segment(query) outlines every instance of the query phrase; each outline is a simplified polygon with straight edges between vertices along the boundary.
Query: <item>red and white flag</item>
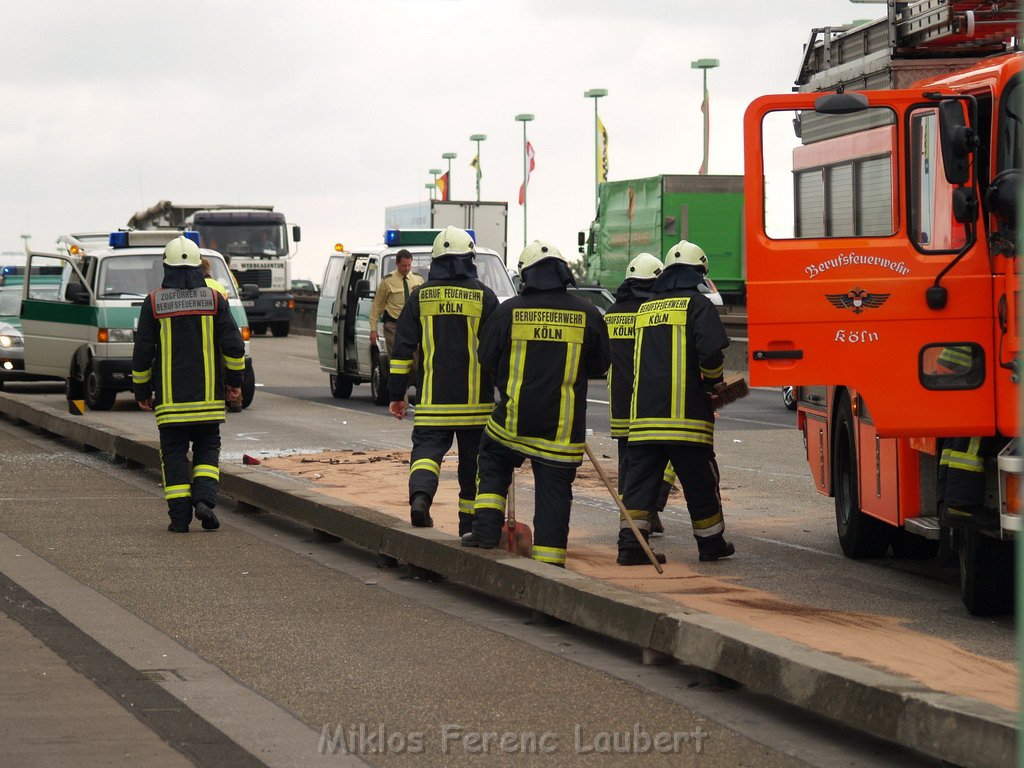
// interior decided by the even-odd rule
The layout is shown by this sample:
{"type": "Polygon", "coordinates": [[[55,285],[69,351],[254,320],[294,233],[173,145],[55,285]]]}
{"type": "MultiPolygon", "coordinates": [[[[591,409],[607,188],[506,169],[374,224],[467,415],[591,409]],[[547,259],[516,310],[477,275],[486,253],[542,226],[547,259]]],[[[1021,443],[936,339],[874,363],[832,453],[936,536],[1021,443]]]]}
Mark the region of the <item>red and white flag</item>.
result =
{"type": "Polygon", "coordinates": [[[519,204],[524,205],[526,194],[526,186],[535,167],[535,154],[531,143],[527,140],[526,147],[526,154],[528,161],[528,169],[524,183],[520,188],[519,195],[519,204]]]}

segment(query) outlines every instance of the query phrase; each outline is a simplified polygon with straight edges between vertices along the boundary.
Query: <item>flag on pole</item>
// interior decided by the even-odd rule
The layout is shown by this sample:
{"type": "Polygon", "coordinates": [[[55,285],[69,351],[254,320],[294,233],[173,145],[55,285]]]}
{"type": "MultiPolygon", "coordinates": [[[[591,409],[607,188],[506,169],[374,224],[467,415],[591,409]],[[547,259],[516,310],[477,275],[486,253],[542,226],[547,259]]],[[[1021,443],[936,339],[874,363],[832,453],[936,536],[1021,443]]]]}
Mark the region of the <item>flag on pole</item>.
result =
{"type": "Polygon", "coordinates": [[[445,201],[449,200],[449,174],[446,172],[437,178],[436,182],[437,198],[439,200],[445,201]]]}
{"type": "Polygon", "coordinates": [[[535,154],[531,143],[527,141],[525,150],[528,161],[528,169],[524,183],[521,185],[519,193],[519,204],[523,205],[525,201],[526,191],[526,186],[535,167],[535,154]]]}
{"type": "Polygon", "coordinates": [[[698,172],[699,175],[706,175],[708,170],[707,165],[709,138],[709,96],[705,85],[701,110],[703,114],[704,129],[703,146],[703,157],[701,166],[698,172]]]}
{"type": "Polygon", "coordinates": [[[608,136],[607,131],[602,121],[597,117],[598,141],[597,172],[597,178],[599,182],[607,181],[609,165],[608,154],[608,136]]]}
{"type": "Polygon", "coordinates": [[[482,173],[480,165],[479,155],[475,155],[470,164],[476,171],[476,177],[478,182],[482,177],[482,173]]]}

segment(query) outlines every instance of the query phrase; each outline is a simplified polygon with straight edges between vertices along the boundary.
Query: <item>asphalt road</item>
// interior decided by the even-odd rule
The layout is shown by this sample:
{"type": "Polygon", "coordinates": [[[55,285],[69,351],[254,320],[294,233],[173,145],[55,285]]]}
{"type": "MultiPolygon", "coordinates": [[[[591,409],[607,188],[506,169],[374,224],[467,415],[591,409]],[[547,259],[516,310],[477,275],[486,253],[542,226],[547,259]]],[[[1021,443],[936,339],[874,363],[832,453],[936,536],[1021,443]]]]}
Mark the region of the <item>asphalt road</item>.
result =
{"type": "MultiPolygon", "coordinates": [[[[730,537],[737,544],[738,556],[721,564],[721,576],[815,609],[892,617],[904,626],[992,659],[1008,661],[1016,657],[1013,619],[979,619],[968,615],[960,603],[952,567],[935,562],[910,563],[888,559],[858,563],[843,558],[836,543],[832,502],[813,491],[794,414],[784,408],[777,390],[757,390],[719,415],[716,448],[723,477],[722,488],[730,537]]],[[[292,336],[284,339],[265,337],[253,339],[258,389],[254,405],[244,413],[231,415],[223,430],[224,461],[237,461],[243,453],[260,456],[338,449],[408,448],[410,423],[393,420],[384,409],[371,403],[367,386],[357,387],[349,401],[331,398],[325,374],[319,371],[311,337],[292,336]]],[[[709,718],[734,728],[747,721],[760,724],[742,734],[775,751],[817,764],[837,764],[837,748],[844,764],[857,765],[904,763],[911,759],[867,742],[857,747],[858,738],[823,730],[823,724],[813,722],[794,733],[768,717],[773,705],[729,699],[709,718]]],[[[586,543],[609,545],[607,530],[615,512],[610,500],[577,493],[573,515],[574,531],[586,531],[586,543]]],[[[269,518],[232,518],[230,523],[252,536],[312,557],[308,533],[269,518]]],[[[598,452],[613,457],[615,444],[607,437],[606,389],[600,380],[591,383],[588,425],[595,431],[589,440],[598,452]]],[[[683,519],[674,520],[672,506],[666,515],[667,534],[657,545],[671,559],[694,560],[693,543],[683,519]]],[[[151,415],[137,411],[128,396],[122,395],[112,412],[102,415],[106,423],[128,427],[134,432],[156,431],[151,415]]],[[[26,393],[59,409],[64,405],[60,389],[48,384],[11,384],[7,391],[26,393]]],[[[642,679],[631,665],[597,656],[589,661],[599,672],[622,667],[631,681],[642,679]]],[[[334,566],[344,572],[366,575],[371,565],[357,552],[354,563],[334,566]]],[[[466,596],[447,595],[432,607],[457,613],[466,596]]],[[[0,529],[19,540],[32,536],[33,526],[0,529]]],[[[594,691],[595,701],[613,701],[618,694],[594,691]]],[[[301,695],[291,690],[286,701],[297,711],[301,695]]],[[[290,691],[286,670],[276,680],[283,692],[290,691]]],[[[317,552],[325,558],[341,556],[336,548],[317,552]]],[[[647,694],[664,698],[666,690],[647,689],[647,694]]],[[[173,614],[164,631],[174,631],[173,614]]],[[[45,550],[45,531],[37,545],[45,550]]],[[[73,559],[64,568],[74,574],[73,559]]]]}

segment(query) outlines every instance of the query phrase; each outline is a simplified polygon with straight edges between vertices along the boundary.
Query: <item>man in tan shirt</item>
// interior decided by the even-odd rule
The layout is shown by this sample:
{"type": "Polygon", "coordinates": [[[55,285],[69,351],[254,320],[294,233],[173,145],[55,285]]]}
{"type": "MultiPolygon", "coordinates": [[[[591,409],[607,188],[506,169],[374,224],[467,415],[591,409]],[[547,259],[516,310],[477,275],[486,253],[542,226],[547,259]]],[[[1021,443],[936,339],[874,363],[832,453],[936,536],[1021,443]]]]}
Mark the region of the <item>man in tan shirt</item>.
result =
{"type": "Polygon", "coordinates": [[[370,310],[369,319],[371,331],[370,336],[370,345],[376,345],[378,341],[377,327],[379,319],[383,321],[383,329],[387,353],[391,356],[394,344],[397,320],[411,291],[424,282],[423,278],[412,272],[412,256],[408,250],[402,249],[396,253],[396,270],[379,281],[370,310]]]}

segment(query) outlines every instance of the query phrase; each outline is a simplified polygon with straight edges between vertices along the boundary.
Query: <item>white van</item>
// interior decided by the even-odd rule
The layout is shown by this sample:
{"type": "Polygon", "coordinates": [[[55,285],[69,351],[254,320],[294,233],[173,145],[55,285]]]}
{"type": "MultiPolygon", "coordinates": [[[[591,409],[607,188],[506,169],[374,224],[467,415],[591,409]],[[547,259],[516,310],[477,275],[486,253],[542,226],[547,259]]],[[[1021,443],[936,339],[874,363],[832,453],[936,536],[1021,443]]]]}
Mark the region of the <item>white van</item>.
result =
{"type": "MultiPolygon", "coordinates": [[[[373,296],[380,279],[395,270],[395,254],[402,249],[408,250],[413,256],[413,271],[426,280],[430,265],[432,244],[439,230],[387,230],[384,244],[346,252],[337,246],[325,269],[317,310],[316,327],[316,343],[321,370],[329,374],[330,392],[336,398],[350,398],[354,384],[370,382],[370,395],[377,405],[387,405],[389,401],[387,381],[389,366],[382,328],[378,327],[378,344],[370,345],[369,312],[373,296]]],[[[479,279],[494,291],[500,302],[515,295],[515,290],[500,257],[494,250],[477,249],[475,261],[479,279]]]]}
{"type": "MultiPolygon", "coordinates": [[[[31,253],[25,277],[21,309],[25,373],[65,378],[69,399],[84,399],[90,410],[110,410],[119,392],[132,390],[132,354],[141,305],[148,293],[160,287],[163,277],[163,249],[168,241],[183,234],[198,242],[198,233],[177,230],[129,231],[110,232],[107,247],[61,238],[59,254],[31,253]],[[36,290],[33,285],[57,270],[61,276],[57,293],[36,290]]],[[[211,274],[228,292],[230,310],[245,340],[245,376],[243,386],[243,407],[248,407],[255,394],[255,377],[249,350],[249,329],[241,300],[258,297],[259,287],[248,285],[237,291],[222,255],[203,248],[199,253],[211,263],[211,274]]]]}

